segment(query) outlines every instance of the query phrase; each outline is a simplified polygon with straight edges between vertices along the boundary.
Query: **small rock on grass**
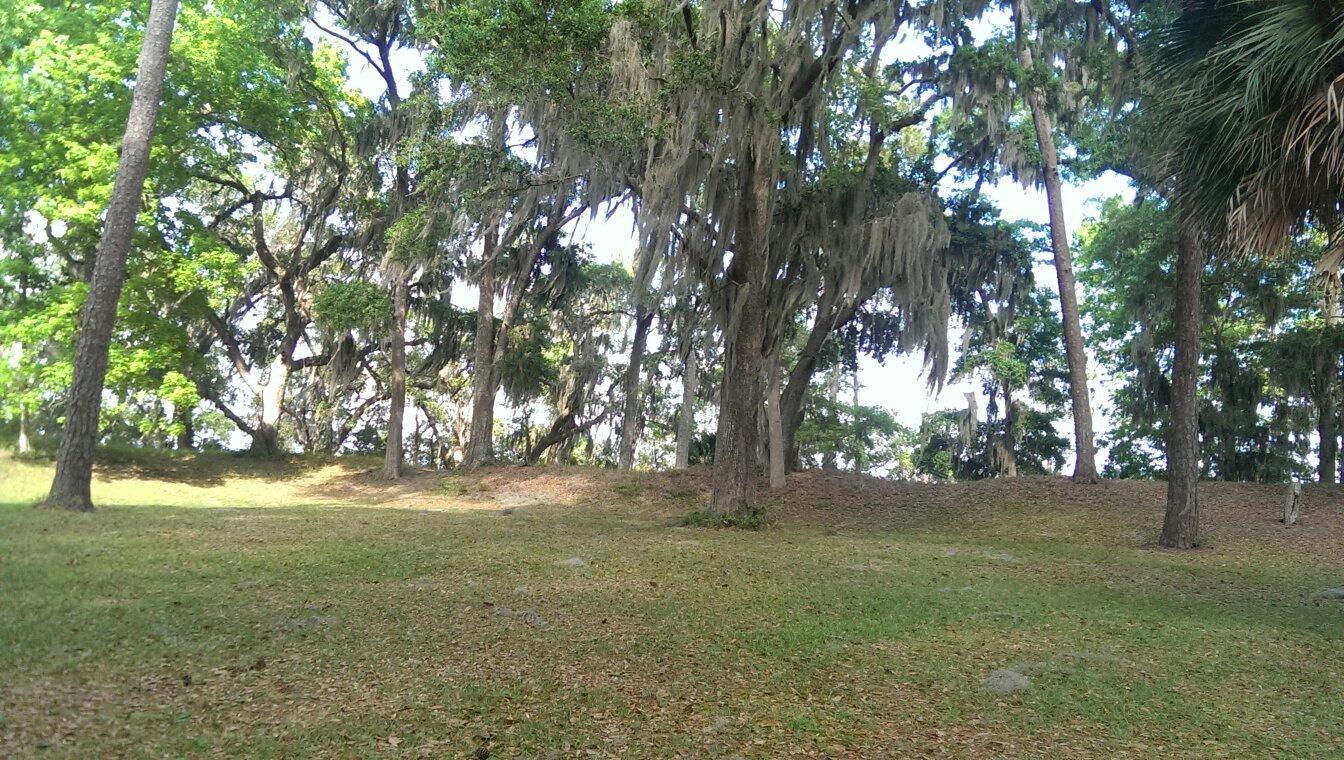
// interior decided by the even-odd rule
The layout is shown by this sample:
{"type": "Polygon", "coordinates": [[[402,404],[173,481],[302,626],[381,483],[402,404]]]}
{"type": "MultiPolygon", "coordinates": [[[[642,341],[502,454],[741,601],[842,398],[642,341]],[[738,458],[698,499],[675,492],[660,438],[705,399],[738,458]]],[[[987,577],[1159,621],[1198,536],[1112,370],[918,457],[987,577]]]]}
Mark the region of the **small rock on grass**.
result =
{"type": "Polygon", "coordinates": [[[509,607],[495,607],[494,613],[495,617],[520,620],[534,628],[541,629],[547,628],[550,623],[536,611],[532,609],[513,610],[509,607]]]}
{"type": "Polygon", "coordinates": [[[721,733],[729,728],[733,725],[733,721],[729,718],[724,716],[719,716],[703,731],[708,734],[714,734],[721,733]]]}
{"type": "Polygon", "coordinates": [[[1336,588],[1331,588],[1321,591],[1316,597],[1320,599],[1339,600],[1344,600],[1344,587],[1340,587],[1336,588]]]}
{"type": "Polygon", "coordinates": [[[293,618],[285,621],[285,625],[290,628],[297,629],[303,629],[319,627],[331,624],[337,621],[334,616],[322,615],[312,615],[312,616],[293,618]]]}
{"type": "Polygon", "coordinates": [[[1033,686],[1028,677],[1014,670],[1005,668],[992,671],[986,678],[982,680],[980,686],[982,690],[988,693],[1002,696],[1028,690],[1033,686]]]}
{"type": "Polygon", "coordinates": [[[577,557],[573,557],[556,561],[554,564],[558,566],[573,568],[581,568],[587,566],[587,562],[581,558],[577,557]]]}

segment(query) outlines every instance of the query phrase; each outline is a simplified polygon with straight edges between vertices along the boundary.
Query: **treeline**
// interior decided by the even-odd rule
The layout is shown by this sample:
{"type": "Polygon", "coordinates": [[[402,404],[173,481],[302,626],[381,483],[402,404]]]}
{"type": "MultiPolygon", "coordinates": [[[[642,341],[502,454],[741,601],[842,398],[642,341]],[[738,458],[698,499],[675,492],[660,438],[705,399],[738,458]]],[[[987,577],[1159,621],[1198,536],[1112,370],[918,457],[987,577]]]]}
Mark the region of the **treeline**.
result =
{"type": "Polygon", "coordinates": [[[94,2],[0,5],[0,217],[4,411],[20,438],[62,440],[53,503],[88,508],[88,456],[96,439],[190,448],[245,438],[252,453],[383,451],[383,476],[398,478],[404,465],[473,467],[497,459],[661,466],[713,462],[711,512],[740,519],[754,513],[757,476],[779,488],[789,468],[841,465],[913,477],[972,478],[1058,470],[1071,452],[1054,423],[1070,418],[1076,481],[1097,479],[1088,350],[1117,378],[1107,476],[1171,476],[1167,544],[1188,547],[1197,535],[1197,477],[1278,480],[1302,475],[1314,458],[1322,481],[1335,478],[1340,374],[1337,111],[1341,14],[1304,2],[1078,2],[1071,0],[717,2],[470,0],[441,3],[224,1],[202,10],[157,0],[151,13],[94,2]],[[859,360],[918,354],[934,388],[951,374],[980,382],[984,405],[931,415],[913,432],[854,396],[859,360]],[[1112,171],[1132,179],[1137,200],[1112,203],[1082,234],[1065,226],[1062,182],[1112,171]],[[1045,189],[1049,226],[1007,224],[981,191],[1004,178],[1045,189]],[[637,247],[628,267],[580,242],[579,230],[616,212],[632,216],[637,247]],[[162,101],[143,190],[130,183],[148,106],[162,101]],[[173,31],[160,98],[153,80],[154,14],[173,31]],[[1033,271],[1051,261],[1056,287],[1042,288],[1033,271]],[[111,231],[133,230],[117,264],[111,231]],[[142,60],[128,128],[128,76],[142,60]],[[1291,82],[1270,86],[1265,71],[1292,71],[1291,82]],[[494,418],[501,394],[512,417],[494,418]]]}

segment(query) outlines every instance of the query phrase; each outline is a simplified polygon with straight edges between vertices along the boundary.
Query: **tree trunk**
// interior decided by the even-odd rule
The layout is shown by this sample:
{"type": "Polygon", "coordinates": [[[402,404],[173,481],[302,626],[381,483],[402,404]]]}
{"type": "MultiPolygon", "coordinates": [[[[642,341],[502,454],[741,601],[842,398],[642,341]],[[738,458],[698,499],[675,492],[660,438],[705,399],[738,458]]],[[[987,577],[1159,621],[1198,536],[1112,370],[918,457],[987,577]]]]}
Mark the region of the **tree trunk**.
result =
{"type": "Polygon", "coordinates": [[[1001,466],[1001,474],[1008,478],[1016,478],[1018,474],[1016,452],[1018,442],[1015,429],[1019,423],[1012,396],[1012,389],[1007,383],[1003,383],[1000,388],[1004,403],[1004,429],[1002,437],[1001,466]]]}
{"type": "Polygon", "coordinates": [[[781,415],[787,469],[796,470],[801,466],[796,443],[796,434],[803,421],[806,397],[821,353],[836,326],[846,324],[854,317],[857,307],[851,306],[841,306],[828,316],[818,315],[784,387],[781,402],[781,415]]]}
{"type": "Polygon", "coordinates": [[[1301,483],[1290,483],[1285,505],[1283,521],[1286,527],[1290,527],[1296,524],[1300,518],[1301,496],[1301,483]]]}
{"type": "Polygon", "coordinates": [[[181,427],[176,438],[176,449],[180,451],[186,451],[191,450],[194,446],[195,434],[192,415],[192,409],[188,408],[174,410],[179,420],[181,427]]]}
{"type": "MultiPolygon", "coordinates": [[[[1322,380],[1323,384],[1318,407],[1319,461],[1318,473],[1320,484],[1335,484],[1339,445],[1338,414],[1338,379],[1340,372],[1340,355],[1333,352],[1326,359],[1322,380]]],[[[1337,295],[1334,286],[1329,286],[1322,305],[1325,321],[1332,327],[1338,326],[1341,320],[1337,295]]]]}
{"type": "Polygon", "coordinates": [[[1198,420],[1198,381],[1200,369],[1200,295],[1204,261],[1197,234],[1183,227],[1179,237],[1176,270],[1175,315],[1175,355],[1172,373],[1172,393],[1168,450],[1168,479],[1166,513],[1160,544],[1166,547],[1188,549],[1196,545],[1199,521],[1198,482],[1200,474],[1198,420]]]}
{"type": "Polygon", "coordinates": [[[28,414],[26,408],[21,408],[19,412],[18,428],[17,451],[18,454],[28,454],[32,452],[32,447],[28,432],[28,414]]]}
{"type": "Polygon", "coordinates": [[[758,416],[761,406],[761,372],[771,199],[773,192],[773,160],[752,149],[746,154],[741,172],[742,199],[732,261],[726,273],[729,303],[727,328],[725,332],[725,359],[711,488],[710,512],[716,515],[744,517],[751,514],[755,505],[755,456],[758,416]]]}
{"type": "Polygon", "coordinates": [[[261,400],[261,411],[259,421],[252,433],[252,441],[249,451],[250,455],[260,457],[272,457],[281,453],[278,435],[278,427],[290,370],[286,361],[281,357],[276,357],[271,363],[266,384],[262,387],[261,400]]]}
{"type": "MultiPolygon", "coordinates": [[[[1337,429],[1337,417],[1334,388],[1332,382],[1331,387],[1327,387],[1318,405],[1318,431],[1320,444],[1318,473],[1320,484],[1331,484],[1335,482],[1339,440],[1337,429]]],[[[1338,360],[1333,361],[1335,374],[1338,374],[1338,360]]]]}
{"type": "Polygon", "coordinates": [[[464,466],[474,468],[493,460],[493,415],[496,391],[494,359],[495,352],[494,303],[495,280],[492,242],[498,233],[487,233],[487,242],[478,283],[478,304],[475,329],[473,386],[473,399],[470,432],[464,466]]]}
{"type": "MultiPolygon", "coordinates": [[[[856,474],[862,474],[866,468],[866,459],[865,454],[860,447],[857,434],[857,424],[855,425],[855,432],[854,447],[851,452],[851,457],[853,469],[856,474]]],[[[860,399],[859,395],[860,387],[858,376],[857,362],[851,374],[852,386],[852,421],[856,423],[859,413],[860,399]]]]}
{"type": "Polygon", "coordinates": [[[781,413],[781,395],[779,371],[776,361],[766,362],[768,376],[766,380],[766,413],[768,437],[768,446],[769,482],[771,490],[783,488],[786,484],[786,456],[784,428],[781,413]]]}
{"type": "MultiPolygon", "coordinates": [[[[832,366],[828,374],[827,383],[827,398],[833,411],[838,407],[839,385],[839,366],[832,366]]],[[[834,471],[838,469],[837,453],[833,448],[829,448],[822,454],[822,469],[828,471],[834,471]]]]}
{"type": "Polygon", "coordinates": [[[115,322],[117,306],[126,275],[126,264],[148,168],[152,139],[157,119],[169,47],[177,11],[177,0],[152,0],[139,60],[138,70],[119,163],[76,342],[73,378],[68,394],[65,430],[57,453],[55,476],[45,504],[53,507],[92,511],[91,488],[93,457],[98,438],[100,405],[108,363],[108,352],[115,322]]]}
{"type": "Polygon", "coordinates": [[[403,460],[403,432],[407,377],[406,368],[405,339],[408,305],[408,287],[405,268],[398,264],[387,267],[389,276],[393,278],[392,293],[393,323],[389,348],[389,409],[387,423],[385,459],[379,474],[379,478],[392,480],[401,477],[403,460]]]}
{"type": "Polygon", "coordinates": [[[642,365],[646,348],[649,330],[654,316],[646,307],[641,306],[636,309],[634,332],[630,353],[630,358],[623,382],[624,404],[618,462],[618,469],[623,471],[630,470],[633,466],[639,430],[639,419],[641,402],[640,385],[642,365]]]}
{"type": "Polygon", "coordinates": [[[695,428],[695,403],[698,390],[698,359],[693,346],[685,353],[684,362],[682,397],[678,417],[675,468],[684,469],[689,467],[690,452],[695,428]]]}
{"type": "MultiPolygon", "coordinates": [[[[1042,168],[1047,196],[1053,255],[1057,274],[1074,424],[1076,462],[1073,480],[1082,483],[1095,483],[1098,479],[1095,461],[1095,447],[1088,384],[1087,362],[1076,291],[1075,275],[1062,203],[1062,190],[1057,149],[1054,141],[1052,120],[1045,107],[1043,92],[1038,87],[1025,85],[1026,98],[1031,109],[1042,158],[1042,168]]],[[[1029,75],[1033,68],[1033,57],[1025,30],[1026,16],[1022,0],[1015,0],[1014,9],[1019,59],[1021,66],[1029,75]]]]}

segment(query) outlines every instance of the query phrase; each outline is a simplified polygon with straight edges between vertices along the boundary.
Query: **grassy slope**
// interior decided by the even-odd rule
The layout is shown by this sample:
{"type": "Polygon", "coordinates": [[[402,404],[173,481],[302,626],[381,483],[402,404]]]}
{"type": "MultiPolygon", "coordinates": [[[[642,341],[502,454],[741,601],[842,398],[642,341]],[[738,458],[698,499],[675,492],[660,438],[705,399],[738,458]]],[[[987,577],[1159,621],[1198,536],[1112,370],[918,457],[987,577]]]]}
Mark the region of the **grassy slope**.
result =
{"type": "Polygon", "coordinates": [[[0,742],[5,754],[455,756],[488,749],[491,756],[910,756],[1338,756],[1344,749],[1344,604],[1313,599],[1323,587],[1342,585],[1340,494],[1313,490],[1306,525],[1296,534],[1272,523],[1278,490],[1210,487],[1212,548],[1185,555],[1158,551],[1145,543],[1160,511],[1160,491],[1147,484],[1108,484],[1090,491],[1047,481],[943,487],[901,487],[817,474],[796,478],[771,530],[742,532],[667,527],[701,493],[698,475],[619,475],[575,470],[496,470],[471,479],[424,476],[388,489],[353,471],[371,462],[254,464],[224,456],[172,460],[148,457],[105,468],[94,495],[104,508],[91,515],[54,514],[27,506],[46,489],[49,468],[0,458],[0,742]],[[1032,675],[1034,689],[1002,698],[981,693],[979,682],[992,670],[1017,664],[1032,675]],[[549,623],[544,629],[498,613],[499,606],[534,610],[549,623]]]}

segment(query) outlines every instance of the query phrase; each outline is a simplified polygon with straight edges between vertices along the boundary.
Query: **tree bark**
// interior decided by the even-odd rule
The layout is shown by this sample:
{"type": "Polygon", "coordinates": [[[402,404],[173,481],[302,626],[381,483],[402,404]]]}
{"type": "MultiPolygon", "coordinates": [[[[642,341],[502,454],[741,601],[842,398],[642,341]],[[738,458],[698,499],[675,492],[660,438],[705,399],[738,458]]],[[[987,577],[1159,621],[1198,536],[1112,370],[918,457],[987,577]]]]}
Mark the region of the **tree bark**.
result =
{"type": "Polygon", "coordinates": [[[639,419],[641,403],[640,384],[642,366],[650,328],[654,314],[642,305],[636,308],[634,331],[628,364],[623,381],[624,403],[618,461],[618,470],[629,471],[633,467],[639,431],[639,419]]]}
{"type": "MultiPolygon", "coordinates": [[[[1334,387],[1333,383],[1326,388],[1318,405],[1319,462],[1318,470],[1319,482],[1323,484],[1331,484],[1335,483],[1339,441],[1334,387]]],[[[1335,374],[1338,374],[1338,360],[1333,361],[1335,374]]]]}
{"type": "MultiPolygon", "coordinates": [[[[860,405],[860,385],[858,377],[858,368],[856,363],[851,374],[852,388],[852,418],[856,423],[860,405]]],[[[851,455],[853,470],[856,474],[863,474],[866,468],[866,458],[856,435],[851,455]]],[[[854,430],[857,434],[857,424],[854,430]]]]}
{"type": "Polygon", "coordinates": [[[478,279],[478,302],[475,331],[473,386],[473,399],[470,432],[464,466],[474,468],[493,460],[493,416],[496,388],[494,360],[495,350],[494,303],[495,281],[494,244],[498,233],[493,231],[487,235],[483,262],[478,279]]]}
{"type": "Polygon", "coordinates": [[[393,278],[392,293],[393,324],[390,338],[389,353],[389,409],[387,425],[385,459],[378,476],[384,479],[396,479],[401,476],[403,460],[403,432],[407,378],[406,365],[405,339],[408,305],[408,288],[405,268],[399,264],[387,267],[389,276],[393,278]]]}
{"type": "MultiPolygon", "coordinates": [[[[828,373],[827,384],[827,398],[832,409],[837,408],[838,404],[840,375],[838,365],[833,365],[828,373]]],[[[834,471],[838,469],[838,460],[836,451],[832,448],[828,448],[822,455],[822,469],[828,471],[834,471]]]]}
{"type": "Polygon", "coordinates": [[[73,378],[68,394],[65,430],[57,454],[55,476],[45,504],[54,507],[85,511],[92,511],[91,488],[93,458],[99,434],[99,414],[118,302],[125,278],[126,266],[149,163],[152,140],[160,104],[168,53],[178,6],[177,0],[152,0],[139,60],[138,70],[119,162],[76,344],[73,378]]]}
{"type": "Polygon", "coordinates": [[[692,344],[685,353],[684,364],[682,396],[678,417],[675,468],[684,469],[689,467],[690,451],[695,428],[695,403],[698,390],[698,360],[692,344]]]}
{"type": "Polygon", "coordinates": [[[281,453],[278,428],[290,371],[288,362],[282,357],[277,356],[271,363],[266,384],[261,389],[261,408],[259,420],[252,432],[252,441],[249,451],[250,455],[260,457],[272,457],[281,453]]]}
{"type": "Polygon", "coordinates": [[[729,291],[728,325],[725,331],[725,361],[711,485],[710,512],[715,515],[743,517],[751,514],[755,506],[755,462],[758,415],[761,408],[761,372],[771,198],[773,191],[773,160],[753,148],[745,154],[741,174],[742,201],[732,260],[726,273],[726,286],[729,291]]]}
{"type": "Polygon", "coordinates": [[[181,429],[176,437],[176,449],[180,451],[187,451],[194,448],[195,434],[192,416],[192,409],[188,408],[175,410],[175,411],[181,425],[181,429]]]}
{"type": "Polygon", "coordinates": [[[26,408],[21,408],[19,412],[17,446],[16,450],[18,454],[28,454],[32,452],[32,447],[28,432],[28,414],[26,408]]]}
{"type": "MultiPolygon", "coordinates": [[[[781,417],[783,425],[784,450],[786,457],[786,468],[797,471],[801,465],[796,442],[796,434],[804,419],[805,403],[821,352],[837,326],[846,324],[855,316],[857,305],[843,305],[833,308],[827,316],[819,313],[783,389],[781,404],[781,417]]],[[[867,301],[867,297],[860,297],[856,302],[867,301]]]]}
{"type": "Polygon", "coordinates": [[[781,395],[779,369],[775,361],[766,362],[768,376],[766,380],[766,413],[768,440],[769,483],[771,490],[777,490],[786,486],[786,455],[784,427],[781,412],[781,395]]]}
{"type": "Polygon", "coordinates": [[[1018,475],[1016,451],[1018,443],[1015,431],[1018,421],[1011,388],[1007,383],[1002,383],[1001,392],[1004,404],[1004,430],[1002,435],[1001,468],[1001,474],[1007,478],[1016,478],[1018,475]]]}
{"type": "MultiPolygon", "coordinates": [[[[1323,387],[1318,404],[1319,464],[1318,470],[1319,483],[1332,484],[1336,482],[1337,463],[1339,448],[1338,409],[1338,379],[1340,372],[1340,355],[1333,351],[1327,358],[1322,378],[1323,387]]],[[[1341,323],[1337,293],[1331,285],[1322,303],[1322,309],[1326,323],[1333,328],[1341,323]]]]}
{"type": "MultiPolygon", "coordinates": [[[[1042,168],[1047,196],[1052,248],[1057,276],[1066,352],[1074,426],[1076,458],[1073,478],[1076,483],[1095,483],[1098,479],[1095,458],[1095,448],[1088,383],[1087,361],[1076,292],[1076,281],[1062,202],[1062,186],[1057,149],[1053,135],[1053,123],[1044,103],[1044,95],[1040,88],[1023,83],[1026,98],[1031,110],[1042,159],[1042,168]]],[[[1029,74],[1033,68],[1033,53],[1026,37],[1024,0],[1015,0],[1014,11],[1019,60],[1022,67],[1029,74]]]]}
{"type": "Polygon", "coordinates": [[[1175,355],[1172,373],[1172,393],[1168,449],[1168,479],[1166,513],[1160,543],[1164,547],[1186,549],[1194,547],[1198,539],[1199,514],[1198,483],[1200,475],[1198,417],[1198,380],[1200,369],[1200,295],[1204,261],[1197,233],[1184,227],[1178,240],[1178,254],[1176,267],[1175,318],[1175,355]]]}

